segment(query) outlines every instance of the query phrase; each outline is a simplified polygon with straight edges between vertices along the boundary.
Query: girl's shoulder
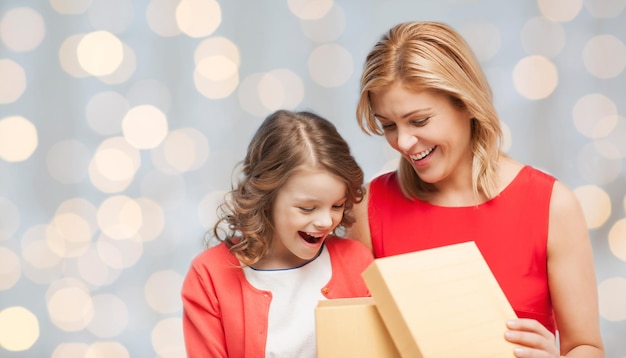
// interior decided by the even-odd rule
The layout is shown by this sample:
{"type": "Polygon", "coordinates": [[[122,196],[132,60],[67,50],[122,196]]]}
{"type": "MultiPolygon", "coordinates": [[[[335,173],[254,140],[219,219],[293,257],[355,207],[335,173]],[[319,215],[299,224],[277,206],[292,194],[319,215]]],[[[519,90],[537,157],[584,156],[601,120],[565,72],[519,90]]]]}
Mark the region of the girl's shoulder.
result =
{"type": "Polygon", "coordinates": [[[362,255],[368,256],[372,255],[370,250],[362,243],[354,239],[341,237],[332,236],[326,239],[325,244],[329,251],[330,255],[337,254],[362,255]]]}
{"type": "Polygon", "coordinates": [[[228,246],[223,242],[218,243],[205,249],[196,256],[193,260],[194,265],[204,265],[208,264],[217,260],[222,261],[238,263],[238,261],[234,255],[230,251],[228,246]]]}

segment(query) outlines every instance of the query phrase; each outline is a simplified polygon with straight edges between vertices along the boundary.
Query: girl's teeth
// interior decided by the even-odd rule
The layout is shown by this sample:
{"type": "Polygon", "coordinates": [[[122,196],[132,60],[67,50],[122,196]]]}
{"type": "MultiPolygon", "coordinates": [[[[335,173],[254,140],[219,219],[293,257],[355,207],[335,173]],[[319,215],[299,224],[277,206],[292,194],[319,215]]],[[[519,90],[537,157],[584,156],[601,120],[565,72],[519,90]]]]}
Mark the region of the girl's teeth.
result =
{"type": "Polygon", "coordinates": [[[306,241],[310,243],[317,243],[321,238],[321,236],[317,237],[318,236],[313,236],[306,233],[302,232],[300,236],[306,241]]]}

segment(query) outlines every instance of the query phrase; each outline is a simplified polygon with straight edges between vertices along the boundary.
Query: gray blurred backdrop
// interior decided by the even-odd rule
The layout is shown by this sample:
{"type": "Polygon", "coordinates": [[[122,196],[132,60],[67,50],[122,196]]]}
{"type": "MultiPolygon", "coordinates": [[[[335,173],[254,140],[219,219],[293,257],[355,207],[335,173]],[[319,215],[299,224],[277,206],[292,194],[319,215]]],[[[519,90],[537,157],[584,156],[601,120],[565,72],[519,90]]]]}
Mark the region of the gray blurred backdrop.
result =
{"type": "Polygon", "coordinates": [[[311,110],[333,121],[344,135],[368,178],[396,167],[398,157],[381,138],[361,134],[354,115],[363,58],[384,31],[401,20],[436,20],[451,24],[466,37],[486,70],[505,131],[505,149],[513,158],[551,173],[574,190],[582,203],[595,254],[602,329],[608,357],[626,357],[626,10],[626,0],[453,1],[331,0],[0,0],[0,357],[184,357],[179,289],[191,259],[203,249],[203,235],[215,220],[215,206],[230,187],[232,169],[243,156],[251,135],[265,116],[278,108],[311,110]]]}

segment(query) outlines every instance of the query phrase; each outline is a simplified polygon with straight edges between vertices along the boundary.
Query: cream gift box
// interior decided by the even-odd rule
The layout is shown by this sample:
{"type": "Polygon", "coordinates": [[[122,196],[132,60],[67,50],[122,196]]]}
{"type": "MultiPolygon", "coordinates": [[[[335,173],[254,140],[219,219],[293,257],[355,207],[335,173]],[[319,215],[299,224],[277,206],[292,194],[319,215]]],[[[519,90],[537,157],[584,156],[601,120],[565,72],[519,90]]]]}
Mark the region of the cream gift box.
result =
{"type": "Polygon", "coordinates": [[[351,298],[325,300],[319,301],[315,311],[316,322],[317,358],[399,358],[400,356],[384,325],[371,297],[351,298]]]}
{"type": "Polygon", "coordinates": [[[382,319],[402,358],[495,357],[513,357],[514,345],[504,340],[505,322],[517,317],[505,296],[474,241],[454,245],[377,259],[363,272],[363,277],[370,291],[382,319]]]}

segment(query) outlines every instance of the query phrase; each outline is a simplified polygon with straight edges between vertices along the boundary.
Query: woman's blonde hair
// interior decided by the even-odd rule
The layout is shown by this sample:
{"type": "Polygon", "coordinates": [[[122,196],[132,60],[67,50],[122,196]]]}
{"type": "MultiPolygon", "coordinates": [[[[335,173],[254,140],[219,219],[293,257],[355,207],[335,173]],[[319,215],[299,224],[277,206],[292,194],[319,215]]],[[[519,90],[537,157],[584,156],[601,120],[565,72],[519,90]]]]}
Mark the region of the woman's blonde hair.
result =
{"type": "MultiPolygon", "coordinates": [[[[491,199],[496,193],[496,168],[499,155],[502,135],[499,119],[493,104],[491,90],[482,69],[467,43],[456,31],[446,24],[435,22],[406,22],[394,26],[379,40],[367,55],[361,80],[361,91],[356,113],[360,127],[367,134],[384,134],[371,109],[370,94],[384,91],[393,83],[399,81],[408,89],[416,91],[429,90],[448,96],[452,104],[470,113],[472,122],[471,144],[473,157],[472,170],[472,180],[474,193],[477,197],[481,193],[491,199]]],[[[407,160],[402,159],[398,170],[399,180],[402,191],[407,198],[425,198],[436,189],[433,185],[422,181],[407,160]]]]}
{"type": "Polygon", "coordinates": [[[355,220],[351,213],[353,205],[360,202],[364,195],[363,181],[364,173],[351,154],[349,146],[331,122],[313,113],[279,110],[268,116],[258,129],[249,144],[246,156],[241,164],[241,174],[235,187],[227,194],[227,198],[219,208],[219,218],[213,229],[213,236],[228,245],[232,253],[242,262],[247,265],[252,265],[267,254],[274,233],[273,204],[279,191],[291,177],[293,173],[304,168],[315,168],[325,170],[341,179],[345,183],[346,195],[344,214],[338,228],[343,229],[350,227],[355,220]]]}

